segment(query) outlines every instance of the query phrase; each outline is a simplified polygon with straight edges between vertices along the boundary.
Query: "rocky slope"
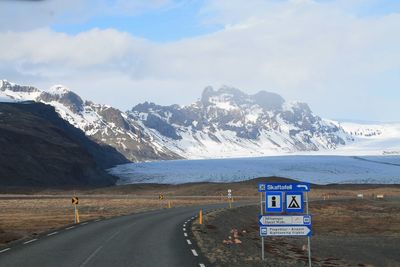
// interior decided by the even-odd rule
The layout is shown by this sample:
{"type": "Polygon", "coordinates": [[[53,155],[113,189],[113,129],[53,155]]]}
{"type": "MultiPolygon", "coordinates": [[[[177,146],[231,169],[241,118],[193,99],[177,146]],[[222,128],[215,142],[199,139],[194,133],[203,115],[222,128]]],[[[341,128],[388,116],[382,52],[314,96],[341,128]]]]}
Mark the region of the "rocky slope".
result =
{"type": "Polygon", "coordinates": [[[127,159],[110,146],[102,146],[91,140],[81,131],[60,118],[52,106],[39,103],[0,103],[0,186],[45,186],[100,185],[113,185],[117,179],[103,170],[118,164],[128,163],[127,159]]]}
{"type": "Polygon", "coordinates": [[[141,123],[156,140],[178,154],[188,158],[211,157],[244,156],[272,154],[302,151],[315,151],[327,149],[334,149],[353,140],[351,136],[335,123],[322,119],[314,114],[306,103],[288,103],[279,95],[263,91],[253,95],[248,95],[235,88],[223,87],[218,90],[208,87],[204,91],[200,100],[188,106],[161,106],[151,103],[138,104],[129,113],[129,117],[141,123]]]}

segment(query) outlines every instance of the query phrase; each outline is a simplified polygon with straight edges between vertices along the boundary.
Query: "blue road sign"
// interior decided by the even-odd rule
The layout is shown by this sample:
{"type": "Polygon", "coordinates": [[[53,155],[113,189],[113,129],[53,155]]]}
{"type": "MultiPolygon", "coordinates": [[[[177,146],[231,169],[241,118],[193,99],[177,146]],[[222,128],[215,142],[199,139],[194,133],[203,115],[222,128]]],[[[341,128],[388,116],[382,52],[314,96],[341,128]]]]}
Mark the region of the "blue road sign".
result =
{"type": "Polygon", "coordinates": [[[260,236],[264,237],[269,236],[311,236],[312,234],[311,226],[308,226],[305,225],[301,226],[261,226],[260,229],[260,236]]]}
{"type": "Polygon", "coordinates": [[[297,212],[299,213],[304,212],[304,206],[303,197],[303,193],[301,192],[286,192],[285,195],[285,208],[286,212],[297,212]]]}
{"type": "Polygon", "coordinates": [[[262,237],[266,237],[267,235],[267,228],[265,227],[260,227],[260,236],[262,237]]]}
{"type": "Polygon", "coordinates": [[[309,192],[311,188],[309,183],[304,183],[300,182],[302,183],[259,183],[258,186],[258,190],[259,192],[278,191],[286,191],[305,192],[309,192]]]}
{"type": "Polygon", "coordinates": [[[266,205],[265,203],[266,211],[267,213],[272,212],[277,212],[282,213],[283,211],[283,193],[281,192],[266,192],[266,205]]]}

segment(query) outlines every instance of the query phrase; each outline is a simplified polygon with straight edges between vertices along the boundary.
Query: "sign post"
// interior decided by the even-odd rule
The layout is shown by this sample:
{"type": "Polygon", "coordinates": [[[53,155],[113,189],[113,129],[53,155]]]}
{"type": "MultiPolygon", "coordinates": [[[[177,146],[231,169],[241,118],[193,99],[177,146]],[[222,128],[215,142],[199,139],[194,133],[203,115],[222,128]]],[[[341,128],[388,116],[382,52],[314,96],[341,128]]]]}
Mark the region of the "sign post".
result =
{"type": "Polygon", "coordinates": [[[80,223],[79,212],[77,208],[77,206],[79,203],[79,198],[75,196],[72,199],[72,203],[74,206],[74,223],[77,224],[75,223],[80,223]]]}
{"type": "Polygon", "coordinates": [[[164,195],[160,193],[159,196],[159,205],[160,209],[163,209],[163,205],[164,195]]]}
{"type": "Polygon", "coordinates": [[[259,221],[262,253],[260,253],[263,261],[265,258],[265,253],[264,249],[265,245],[265,237],[274,236],[303,236],[307,237],[308,249],[308,266],[312,267],[311,254],[311,240],[310,236],[312,235],[312,218],[309,212],[309,206],[308,193],[310,190],[310,184],[306,183],[261,183],[257,186],[260,193],[260,212],[259,221]],[[294,215],[279,215],[285,212],[289,214],[292,213],[298,213],[294,215]],[[262,198],[265,193],[265,202],[262,198]],[[305,193],[305,200],[303,197],[305,193]],[[307,214],[300,214],[305,212],[307,214]]]}
{"type": "MultiPolygon", "coordinates": [[[[309,267],[312,267],[311,252],[311,239],[310,234],[307,238],[308,242],[308,248],[307,246],[308,253],[309,267]]],[[[308,192],[305,193],[306,197],[306,213],[309,214],[309,207],[308,192]]]]}
{"type": "MultiPolygon", "coordinates": [[[[262,260],[266,259],[265,258],[265,253],[264,240],[264,236],[261,237],[262,241],[262,260]]],[[[264,212],[263,209],[263,193],[260,193],[261,201],[261,214],[262,216],[264,212]]]]}
{"type": "Polygon", "coordinates": [[[228,189],[228,196],[229,208],[232,208],[232,190],[230,189],[228,189]]]}

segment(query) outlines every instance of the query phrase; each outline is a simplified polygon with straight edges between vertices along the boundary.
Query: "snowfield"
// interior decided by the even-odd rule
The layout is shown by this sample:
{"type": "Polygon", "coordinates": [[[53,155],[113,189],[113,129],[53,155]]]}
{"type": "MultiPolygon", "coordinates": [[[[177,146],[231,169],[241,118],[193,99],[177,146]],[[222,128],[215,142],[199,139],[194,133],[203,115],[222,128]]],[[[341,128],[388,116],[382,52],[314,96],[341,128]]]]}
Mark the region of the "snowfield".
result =
{"type": "Polygon", "coordinates": [[[246,180],[258,177],[273,176],[280,176],[318,184],[341,183],[361,183],[400,184],[400,156],[369,156],[363,157],[351,156],[274,156],[270,157],[227,159],[199,160],[181,160],[126,164],[117,166],[109,170],[112,174],[120,177],[119,184],[144,183],[160,183],[175,184],[195,182],[230,182],[246,180]]]}

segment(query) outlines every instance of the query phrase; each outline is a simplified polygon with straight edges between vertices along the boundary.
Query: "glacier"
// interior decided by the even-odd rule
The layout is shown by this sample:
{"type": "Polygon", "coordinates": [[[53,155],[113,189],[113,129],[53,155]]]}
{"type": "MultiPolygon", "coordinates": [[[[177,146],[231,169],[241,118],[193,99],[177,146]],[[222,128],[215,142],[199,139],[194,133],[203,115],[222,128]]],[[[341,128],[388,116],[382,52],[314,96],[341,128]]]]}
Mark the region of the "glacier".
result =
{"type": "Polygon", "coordinates": [[[120,177],[119,184],[145,183],[154,183],[177,184],[199,182],[237,182],[259,177],[278,176],[319,184],[344,183],[396,184],[400,184],[400,156],[340,156],[318,155],[298,155],[296,156],[276,156],[249,158],[219,159],[193,160],[179,160],[123,164],[110,169],[110,173],[120,177]]]}

